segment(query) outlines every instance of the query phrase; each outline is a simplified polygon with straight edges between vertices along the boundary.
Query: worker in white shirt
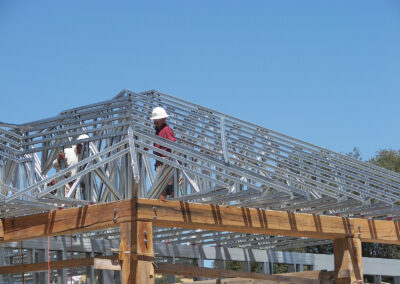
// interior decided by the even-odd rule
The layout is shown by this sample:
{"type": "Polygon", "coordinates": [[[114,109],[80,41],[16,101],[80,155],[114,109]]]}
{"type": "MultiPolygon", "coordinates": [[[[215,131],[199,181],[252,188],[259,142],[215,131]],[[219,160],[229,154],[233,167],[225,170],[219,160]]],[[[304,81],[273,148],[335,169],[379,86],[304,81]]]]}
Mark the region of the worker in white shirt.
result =
{"type": "MultiPolygon", "coordinates": [[[[78,163],[81,152],[82,154],[83,143],[78,143],[80,144],[75,145],[70,148],[65,148],[64,151],[60,151],[57,158],[53,162],[53,166],[56,170],[60,170],[63,162],[64,162],[63,168],[68,168],[78,163]]],[[[79,169],[75,168],[65,174],[66,178],[70,177],[76,174],[79,169]]],[[[65,185],[65,196],[67,195],[73,183],[73,181],[65,185]]],[[[76,139],[79,140],[87,139],[90,137],[86,134],[82,134],[76,139]]],[[[55,179],[47,185],[50,186],[56,184],[57,180],[55,179]]],[[[85,187],[84,183],[80,183],[82,191],[84,191],[85,187]]],[[[78,191],[75,192],[75,198],[78,198],[78,191]]]]}

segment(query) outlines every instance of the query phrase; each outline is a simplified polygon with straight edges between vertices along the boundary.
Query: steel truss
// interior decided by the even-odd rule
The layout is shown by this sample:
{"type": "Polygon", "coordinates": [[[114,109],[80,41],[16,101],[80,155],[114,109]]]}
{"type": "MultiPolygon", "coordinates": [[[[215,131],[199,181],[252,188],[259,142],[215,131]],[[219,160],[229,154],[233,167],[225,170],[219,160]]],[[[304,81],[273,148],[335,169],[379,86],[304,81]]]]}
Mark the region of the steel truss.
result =
{"type": "MultiPolygon", "coordinates": [[[[400,174],[354,159],[279,133],[153,90],[141,93],[124,90],[111,100],[67,110],[54,117],[19,125],[0,123],[0,217],[16,216],[68,207],[107,202],[132,198],[136,189],[139,197],[157,198],[170,179],[174,179],[175,199],[195,202],[331,215],[378,218],[400,218],[400,174]],[[85,144],[78,164],[56,172],[51,166],[59,151],[77,144],[77,137],[81,134],[88,134],[90,138],[79,141],[85,144]],[[170,142],[156,136],[150,119],[151,111],[156,106],[163,106],[170,115],[168,122],[176,134],[177,143],[170,142]],[[153,166],[155,159],[159,159],[154,150],[165,155],[160,176],[156,176],[153,166]],[[154,147],[154,142],[170,148],[172,152],[165,152],[154,147]],[[75,168],[76,174],[68,175],[75,168]],[[58,183],[49,185],[56,178],[58,183]],[[65,187],[70,188],[66,195],[65,187]]],[[[189,243],[193,240],[199,244],[275,249],[283,249],[325,243],[327,241],[298,238],[272,237],[202,231],[172,230],[159,230],[155,234],[155,241],[164,242],[189,243]]],[[[89,236],[118,237],[118,230],[107,230],[89,236]]]]}

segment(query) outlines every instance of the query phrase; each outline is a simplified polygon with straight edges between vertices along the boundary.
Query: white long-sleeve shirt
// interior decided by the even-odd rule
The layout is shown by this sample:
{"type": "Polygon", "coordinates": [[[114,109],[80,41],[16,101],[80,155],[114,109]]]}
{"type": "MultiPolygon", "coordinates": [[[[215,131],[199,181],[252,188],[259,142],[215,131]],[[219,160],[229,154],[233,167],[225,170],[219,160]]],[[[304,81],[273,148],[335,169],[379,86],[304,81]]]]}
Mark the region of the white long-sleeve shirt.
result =
{"type": "MultiPolygon", "coordinates": [[[[76,146],[71,147],[73,148],[66,148],[64,149],[65,157],[64,162],[65,160],[65,167],[67,168],[76,164],[79,162],[79,155],[78,155],[76,146]]],[[[58,161],[57,157],[53,162],[53,167],[58,170],[59,170],[61,165],[60,164],[58,161]]],[[[65,176],[69,177],[76,174],[78,170],[77,168],[74,169],[69,172],[65,174],[67,175],[65,176]]]]}

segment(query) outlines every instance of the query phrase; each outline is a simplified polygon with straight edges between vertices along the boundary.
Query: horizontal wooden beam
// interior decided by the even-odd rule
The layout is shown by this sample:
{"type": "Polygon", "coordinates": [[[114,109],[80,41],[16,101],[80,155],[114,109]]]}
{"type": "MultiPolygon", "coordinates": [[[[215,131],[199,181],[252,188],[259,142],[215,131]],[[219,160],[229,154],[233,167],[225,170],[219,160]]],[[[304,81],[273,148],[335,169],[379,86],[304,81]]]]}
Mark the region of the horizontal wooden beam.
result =
{"type": "MultiPolygon", "coordinates": [[[[323,280],[333,280],[334,276],[334,271],[318,270],[313,270],[309,271],[295,272],[288,273],[276,274],[274,275],[286,276],[290,276],[300,278],[318,280],[322,283],[329,283],[329,281],[320,281],[323,280]]],[[[223,279],[219,278],[218,279],[210,280],[195,281],[192,283],[201,284],[247,284],[251,283],[258,284],[273,284],[278,281],[266,280],[259,280],[261,279],[256,280],[249,278],[241,278],[235,277],[237,278],[227,278],[223,279]]],[[[342,271],[339,277],[348,277],[350,273],[349,271],[342,271]]]]}
{"type": "Polygon", "coordinates": [[[193,277],[195,276],[200,277],[214,278],[223,277],[235,277],[253,279],[266,280],[280,282],[305,283],[313,284],[322,283],[334,283],[332,280],[314,279],[299,277],[291,275],[281,275],[275,274],[273,275],[257,273],[229,270],[216,269],[212,268],[196,267],[187,265],[165,264],[160,264],[156,269],[156,273],[162,274],[166,274],[179,275],[193,277]]]}
{"type": "MultiPolygon", "coordinates": [[[[238,277],[252,279],[260,279],[281,282],[288,282],[316,284],[323,283],[333,283],[333,281],[321,279],[310,279],[309,275],[302,277],[301,272],[298,277],[294,274],[284,275],[272,275],[257,273],[247,272],[209,268],[196,267],[188,265],[164,264],[157,264],[154,271],[159,274],[168,274],[188,276],[196,276],[216,278],[219,277],[238,277]]],[[[95,270],[96,269],[121,270],[121,265],[118,261],[118,255],[108,256],[109,257],[76,259],[57,261],[50,262],[50,269],[53,270],[74,267],[89,266],[94,265],[95,270]]],[[[48,262],[41,262],[43,263],[27,264],[21,265],[0,267],[0,274],[13,274],[40,271],[46,271],[48,268],[48,262]]]]}
{"type": "MultiPolygon", "coordinates": [[[[75,267],[89,266],[94,265],[96,259],[100,260],[108,260],[105,262],[112,264],[116,261],[118,261],[118,255],[112,255],[112,256],[85,258],[71,259],[67,260],[53,261],[50,262],[50,269],[53,270],[68,268],[75,267]]],[[[0,266],[0,274],[14,274],[30,272],[41,271],[48,271],[48,262],[42,262],[40,263],[26,264],[10,266],[0,266]]]]}
{"type": "MultiPolygon", "coordinates": [[[[276,281],[262,280],[255,280],[243,278],[216,278],[218,279],[206,280],[202,280],[191,282],[194,284],[274,284],[278,283],[276,281]]],[[[178,284],[178,282],[174,283],[172,284],[178,284]]]]}
{"type": "Polygon", "coordinates": [[[2,242],[17,241],[44,237],[48,235],[52,236],[61,235],[66,235],[115,227],[119,227],[120,223],[132,220],[132,209],[135,205],[135,200],[120,201],[95,205],[83,206],[82,207],[51,211],[47,213],[42,213],[24,216],[7,218],[3,219],[4,238],[2,242]]]}
{"type": "Polygon", "coordinates": [[[369,242],[395,244],[400,244],[400,223],[395,221],[373,220],[308,214],[238,207],[191,203],[176,201],[164,201],[149,199],[133,199],[121,201],[73,208],[32,215],[3,219],[4,238],[1,242],[17,241],[43,237],[48,235],[64,235],[116,227],[122,223],[131,221],[134,210],[137,206],[137,220],[152,222],[155,226],[168,227],[177,227],[191,229],[199,229],[237,232],[251,234],[280,235],[298,237],[306,237],[322,239],[337,239],[352,236],[359,237],[362,242],[369,242]]]}
{"type": "MultiPolygon", "coordinates": [[[[218,279],[206,280],[202,280],[191,282],[194,284],[274,284],[278,283],[276,281],[260,280],[255,280],[243,278],[216,278],[218,279]]],[[[177,284],[180,282],[175,282],[177,283],[171,283],[173,284],[177,284]]]]}

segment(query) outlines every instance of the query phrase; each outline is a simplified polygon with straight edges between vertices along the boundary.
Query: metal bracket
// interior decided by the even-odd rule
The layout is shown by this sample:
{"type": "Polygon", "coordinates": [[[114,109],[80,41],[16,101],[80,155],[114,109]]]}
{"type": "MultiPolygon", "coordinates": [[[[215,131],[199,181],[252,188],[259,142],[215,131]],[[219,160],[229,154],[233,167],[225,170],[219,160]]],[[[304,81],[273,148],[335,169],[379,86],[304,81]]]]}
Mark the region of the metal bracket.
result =
{"type": "Polygon", "coordinates": [[[113,222],[116,223],[117,223],[118,218],[117,215],[118,210],[115,208],[114,209],[114,213],[113,222]]]}

